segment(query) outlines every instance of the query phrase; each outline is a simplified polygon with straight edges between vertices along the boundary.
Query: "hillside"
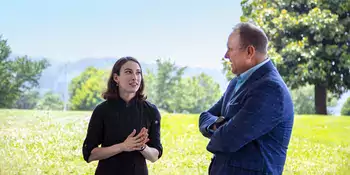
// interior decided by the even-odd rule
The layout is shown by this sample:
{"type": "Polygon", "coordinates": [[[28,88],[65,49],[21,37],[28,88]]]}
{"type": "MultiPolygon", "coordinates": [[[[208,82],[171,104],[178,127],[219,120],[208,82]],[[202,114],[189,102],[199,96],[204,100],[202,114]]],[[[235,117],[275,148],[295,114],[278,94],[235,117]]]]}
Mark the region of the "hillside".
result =
{"type": "MultiPolygon", "coordinates": [[[[87,67],[92,66],[101,69],[110,69],[114,64],[116,60],[115,58],[87,58],[83,59],[73,62],[69,62],[65,63],[61,62],[54,62],[50,61],[52,65],[44,71],[40,80],[40,91],[44,91],[51,90],[58,93],[63,94],[65,91],[66,82],[70,82],[71,79],[77,76],[87,68],[87,67]]],[[[185,77],[197,75],[203,72],[208,75],[212,77],[216,82],[220,84],[222,91],[226,88],[226,80],[224,74],[218,69],[200,68],[192,67],[188,67],[184,74],[185,77]]],[[[149,63],[140,61],[143,70],[145,71],[148,69],[152,70],[156,70],[156,63],[149,63]]]]}

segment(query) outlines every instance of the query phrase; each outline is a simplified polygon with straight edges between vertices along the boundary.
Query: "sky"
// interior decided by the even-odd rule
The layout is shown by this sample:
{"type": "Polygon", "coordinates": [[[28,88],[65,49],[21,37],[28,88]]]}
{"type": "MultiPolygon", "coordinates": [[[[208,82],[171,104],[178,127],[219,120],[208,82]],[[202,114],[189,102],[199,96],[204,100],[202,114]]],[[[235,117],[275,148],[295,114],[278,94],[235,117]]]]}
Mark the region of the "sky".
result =
{"type": "Polygon", "coordinates": [[[136,57],[139,61],[147,63],[155,63],[155,59],[172,59],[176,64],[197,67],[221,69],[221,58],[225,55],[227,39],[234,25],[238,23],[242,12],[239,0],[223,0],[219,1],[207,0],[178,0],[174,1],[148,0],[139,1],[133,0],[125,1],[113,0],[109,1],[103,0],[96,1],[86,0],[62,0],[58,1],[48,0],[11,0],[1,2],[0,19],[0,33],[10,46],[14,55],[27,55],[31,57],[44,57],[58,61],[74,61],[85,58],[97,58],[131,56],[136,57]]]}

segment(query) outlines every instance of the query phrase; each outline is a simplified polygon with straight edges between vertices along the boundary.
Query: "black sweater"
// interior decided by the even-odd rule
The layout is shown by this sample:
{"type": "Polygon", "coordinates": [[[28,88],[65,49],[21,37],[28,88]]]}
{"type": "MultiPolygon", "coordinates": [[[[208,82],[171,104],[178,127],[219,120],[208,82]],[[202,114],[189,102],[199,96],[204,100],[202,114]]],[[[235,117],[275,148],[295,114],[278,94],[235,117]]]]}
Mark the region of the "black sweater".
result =
{"type": "MultiPolygon", "coordinates": [[[[139,133],[142,127],[147,127],[150,141],[146,144],[150,147],[157,149],[159,152],[159,158],[161,157],[163,150],[160,138],[160,124],[161,116],[156,106],[146,101],[140,101],[135,98],[133,98],[128,104],[120,98],[116,100],[107,100],[98,105],[93,112],[88,126],[87,133],[83,146],[83,154],[85,161],[87,161],[93,149],[101,144],[102,147],[106,147],[123,142],[132,131],[134,129],[139,133]]],[[[134,151],[130,152],[122,152],[109,158],[99,161],[95,174],[114,175],[147,175],[148,171],[145,159],[139,151],[134,151]]]]}

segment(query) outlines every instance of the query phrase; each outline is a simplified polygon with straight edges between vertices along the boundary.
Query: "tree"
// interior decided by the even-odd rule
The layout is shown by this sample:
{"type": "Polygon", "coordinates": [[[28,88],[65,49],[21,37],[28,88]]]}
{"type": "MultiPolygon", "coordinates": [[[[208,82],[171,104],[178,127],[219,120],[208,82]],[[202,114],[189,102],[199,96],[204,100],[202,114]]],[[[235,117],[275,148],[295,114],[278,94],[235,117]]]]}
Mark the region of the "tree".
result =
{"type": "Polygon", "coordinates": [[[177,67],[174,63],[169,60],[157,60],[157,71],[158,72],[154,73],[148,69],[147,72],[144,76],[145,82],[145,90],[148,100],[156,104],[160,108],[165,110],[169,112],[177,112],[198,113],[202,112],[206,110],[217,101],[220,97],[221,93],[219,84],[214,81],[211,77],[203,73],[199,75],[191,77],[182,77],[185,67],[177,67]]]}
{"type": "Polygon", "coordinates": [[[190,113],[200,113],[204,111],[209,109],[215,102],[217,102],[222,94],[220,90],[220,85],[213,80],[213,78],[203,73],[199,74],[190,78],[183,78],[178,88],[177,93],[174,99],[176,101],[175,105],[181,112],[186,111],[190,113]]]}
{"type": "Polygon", "coordinates": [[[307,85],[309,86],[300,87],[291,91],[291,94],[294,106],[294,110],[295,114],[315,114],[314,98],[314,91],[313,86],[307,85]]]}
{"type": "Polygon", "coordinates": [[[262,28],[266,33],[270,41],[269,48],[269,54],[288,85],[294,89],[309,84],[315,85],[315,108],[317,114],[327,114],[326,105],[327,107],[327,90],[339,96],[350,88],[350,35],[348,35],[350,28],[350,0],[334,0],[330,1],[324,0],[299,0],[295,1],[291,0],[276,0],[272,1],[260,0],[243,0],[241,3],[243,11],[243,16],[241,16],[241,22],[252,21],[262,28]]]}
{"type": "MultiPolygon", "coordinates": [[[[315,98],[314,87],[313,85],[305,85],[307,86],[300,87],[291,91],[291,94],[294,106],[294,112],[297,114],[315,114],[315,110],[314,101],[315,98]]],[[[326,94],[328,95],[327,100],[328,107],[335,107],[337,104],[337,98],[335,98],[333,94],[329,92],[329,93],[326,94]]]]}
{"type": "Polygon", "coordinates": [[[148,101],[153,102],[156,100],[156,96],[157,94],[155,89],[156,87],[156,76],[151,70],[147,69],[145,74],[143,74],[144,82],[145,85],[144,92],[146,94],[147,98],[148,101]]]}
{"type": "Polygon", "coordinates": [[[343,115],[347,115],[350,116],[350,96],[344,104],[341,110],[341,114],[343,115]]]}
{"type": "Polygon", "coordinates": [[[93,67],[88,67],[86,70],[72,80],[69,87],[70,96],[71,96],[70,100],[71,106],[69,107],[73,110],[92,110],[98,104],[103,100],[102,97],[103,90],[106,88],[107,84],[108,76],[107,72],[100,70],[97,69],[93,67]]]}
{"type": "Polygon", "coordinates": [[[38,91],[29,90],[22,93],[16,101],[16,102],[13,107],[13,108],[22,109],[34,109],[36,106],[40,98],[40,95],[38,91]]]}
{"type": "Polygon", "coordinates": [[[169,112],[173,112],[171,108],[176,105],[174,99],[176,92],[176,88],[179,84],[186,67],[180,67],[176,66],[174,62],[172,62],[169,60],[164,60],[158,59],[156,60],[157,64],[157,71],[155,75],[150,75],[156,77],[155,79],[155,83],[152,88],[154,88],[155,92],[156,95],[152,97],[153,103],[157,104],[158,107],[165,110],[169,112]]]}
{"type": "Polygon", "coordinates": [[[54,94],[54,93],[50,91],[50,92],[45,93],[45,94],[42,99],[40,99],[36,107],[36,109],[45,110],[62,110],[64,106],[63,102],[58,94],[54,94]]]}
{"type": "Polygon", "coordinates": [[[0,108],[8,108],[13,107],[16,101],[23,92],[32,88],[38,87],[39,84],[38,81],[40,77],[43,70],[49,66],[49,62],[45,59],[42,59],[38,61],[34,61],[30,60],[27,56],[19,57],[13,59],[9,59],[9,55],[11,54],[11,49],[7,44],[7,40],[2,39],[2,37],[0,34],[0,108]]]}

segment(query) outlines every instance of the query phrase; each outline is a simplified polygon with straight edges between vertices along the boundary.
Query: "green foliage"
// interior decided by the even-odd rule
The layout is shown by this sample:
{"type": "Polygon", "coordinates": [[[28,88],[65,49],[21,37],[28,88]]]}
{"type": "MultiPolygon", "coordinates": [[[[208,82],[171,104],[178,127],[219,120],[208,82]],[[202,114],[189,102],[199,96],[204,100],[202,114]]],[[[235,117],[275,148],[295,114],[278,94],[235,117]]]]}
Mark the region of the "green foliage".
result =
{"type": "Polygon", "coordinates": [[[62,110],[63,108],[63,102],[58,94],[54,94],[53,92],[48,92],[43,95],[43,97],[40,97],[40,95],[38,91],[31,90],[23,92],[17,101],[15,105],[14,104],[13,108],[22,109],[31,109],[50,110],[62,110]]]}
{"type": "MultiPolygon", "coordinates": [[[[147,69],[145,74],[144,72],[143,74],[145,87],[144,90],[145,95],[146,93],[147,99],[147,100],[153,102],[153,103],[158,99],[156,98],[157,94],[155,89],[156,87],[156,75],[151,71],[147,69]]],[[[158,104],[157,106],[159,107],[158,104]]]]}
{"type": "MultiPolygon", "coordinates": [[[[294,106],[294,110],[295,114],[315,114],[315,107],[314,103],[315,95],[314,86],[312,85],[305,85],[307,86],[300,87],[291,91],[291,94],[294,106]]],[[[333,107],[336,106],[337,102],[337,99],[334,95],[329,92],[328,94],[327,92],[328,98],[328,105],[329,107],[333,107]]]]}
{"type": "Polygon", "coordinates": [[[215,82],[212,78],[207,75],[203,73],[197,76],[189,77],[186,78],[182,77],[184,70],[185,72],[186,67],[177,67],[174,63],[169,60],[157,60],[157,71],[158,72],[154,73],[148,70],[144,77],[146,85],[146,92],[148,100],[156,104],[158,108],[163,109],[170,112],[191,113],[198,113],[202,112],[206,110],[219,99],[221,95],[220,88],[219,84],[215,82]]]}
{"type": "MultiPolygon", "coordinates": [[[[155,92],[151,93],[150,92],[150,96],[152,94],[155,96],[151,97],[153,100],[152,102],[156,104],[160,108],[168,111],[173,112],[174,107],[176,104],[176,100],[174,100],[177,94],[179,94],[180,93],[176,93],[179,89],[180,82],[186,67],[180,67],[176,66],[174,62],[172,62],[169,60],[164,60],[158,59],[156,60],[157,64],[157,71],[156,75],[151,75],[148,77],[155,77],[154,82],[152,82],[149,80],[146,81],[150,82],[150,86],[149,90],[155,90],[155,92]]],[[[151,73],[150,70],[149,73],[151,73]]]]}
{"type": "Polygon", "coordinates": [[[327,101],[328,107],[333,107],[337,106],[338,98],[338,96],[334,94],[333,94],[330,92],[328,92],[327,95],[327,101]]]}
{"type": "Polygon", "coordinates": [[[203,73],[202,74],[188,78],[182,78],[179,85],[176,87],[176,91],[173,98],[174,104],[169,111],[185,112],[192,113],[200,113],[207,110],[217,101],[218,101],[221,96],[220,86],[209,76],[203,73]]]}
{"type": "Polygon", "coordinates": [[[291,93],[294,106],[294,110],[295,114],[313,114],[315,113],[314,100],[314,87],[309,85],[310,86],[301,87],[297,89],[292,90],[291,93]]]}
{"type": "Polygon", "coordinates": [[[34,61],[30,60],[27,56],[17,58],[13,60],[8,59],[11,52],[10,48],[7,43],[7,40],[2,39],[2,37],[0,34],[0,108],[9,108],[15,106],[16,101],[24,91],[25,91],[38,86],[38,81],[40,77],[43,70],[49,66],[49,62],[45,59],[40,60],[38,61],[34,61]]]}
{"type": "MultiPolygon", "coordinates": [[[[324,88],[331,92],[339,97],[344,92],[350,88],[350,34],[350,18],[349,13],[350,5],[350,1],[346,0],[337,0],[333,1],[319,0],[302,1],[280,0],[273,1],[257,0],[248,1],[248,0],[241,1],[243,12],[242,21],[252,21],[262,28],[267,34],[270,41],[269,48],[270,46],[269,55],[274,61],[289,86],[294,89],[309,84],[324,88]]],[[[326,99],[322,99],[322,93],[314,99],[320,99],[321,101],[316,103],[325,107],[326,99]]],[[[316,109],[320,109],[318,105],[316,109]]]]}
{"type": "MultiPolygon", "coordinates": [[[[182,76],[186,68],[187,67],[179,67],[169,60],[157,60],[157,69],[156,74],[149,70],[144,73],[145,91],[148,100],[157,105],[159,109],[171,112],[199,113],[206,110],[220,98],[221,94],[219,84],[215,82],[212,78],[204,74],[192,77],[184,78],[182,76]]],[[[91,67],[89,67],[80,75],[72,80],[69,90],[71,95],[70,104],[72,110],[92,110],[96,105],[102,101],[101,95],[107,84],[107,72],[91,67]]]]}
{"type": "Polygon", "coordinates": [[[45,110],[62,110],[64,105],[63,102],[58,94],[54,94],[53,92],[47,92],[39,101],[36,107],[36,109],[45,110]]]}
{"type": "Polygon", "coordinates": [[[38,91],[28,90],[30,91],[26,91],[21,94],[13,107],[13,108],[20,109],[34,109],[36,106],[40,98],[40,95],[38,91]]]}
{"type": "Polygon", "coordinates": [[[223,68],[222,70],[225,76],[227,81],[233,80],[232,79],[236,76],[232,73],[231,68],[230,61],[229,61],[224,58],[222,58],[222,64],[223,68]]]}
{"type": "Polygon", "coordinates": [[[349,97],[344,104],[341,110],[341,114],[344,115],[350,116],[350,97],[349,97]]]}
{"type": "MultiPolygon", "coordinates": [[[[86,163],[83,159],[81,150],[91,112],[51,112],[4,110],[0,110],[0,155],[0,174],[75,174],[80,175],[93,174],[98,162],[86,163]]],[[[296,116],[294,129],[289,147],[284,174],[333,174],[346,175],[350,170],[350,140],[348,134],[350,130],[350,117],[300,116],[296,116]]],[[[201,135],[198,130],[198,115],[173,115],[162,112],[161,135],[164,151],[160,160],[154,163],[147,162],[149,169],[149,174],[170,175],[191,175],[206,174],[210,161],[211,155],[206,149],[208,140],[201,135]]]]}
{"type": "Polygon", "coordinates": [[[105,89],[106,89],[108,77],[108,73],[104,71],[91,67],[89,67],[80,75],[72,80],[69,87],[70,96],[71,96],[70,102],[71,104],[70,109],[75,110],[91,110],[104,99],[102,99],[102,94],[105,89]]]}

